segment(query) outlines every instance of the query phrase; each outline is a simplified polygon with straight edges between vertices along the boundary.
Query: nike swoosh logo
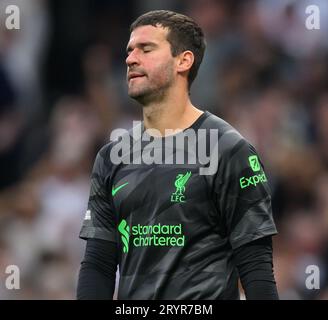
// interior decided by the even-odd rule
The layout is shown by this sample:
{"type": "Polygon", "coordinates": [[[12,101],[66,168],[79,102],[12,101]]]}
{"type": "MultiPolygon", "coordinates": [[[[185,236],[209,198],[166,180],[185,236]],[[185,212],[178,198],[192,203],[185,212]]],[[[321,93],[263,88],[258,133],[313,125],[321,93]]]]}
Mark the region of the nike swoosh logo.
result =
{"type": "Polygon", "coordinates": [[[116,196],[114,195],[122,188],[128,184],[128,182],[124,183],[124,184],[119,186],[115,188],[113,186],[112,191],[112,196],[116,196]]]}

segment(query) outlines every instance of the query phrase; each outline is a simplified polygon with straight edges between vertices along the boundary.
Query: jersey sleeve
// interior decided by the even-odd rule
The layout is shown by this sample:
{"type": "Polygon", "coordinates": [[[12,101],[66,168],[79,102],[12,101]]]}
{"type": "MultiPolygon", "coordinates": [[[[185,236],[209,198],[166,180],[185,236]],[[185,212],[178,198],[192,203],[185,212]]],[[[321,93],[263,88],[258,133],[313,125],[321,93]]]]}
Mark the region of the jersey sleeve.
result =
{"type": "Polygon", "coordinates": [[[85,240],[91,238],[99,239],[116,242],[116,222],[112,204],[110,194],[106,185],[106,177],[108,177],[109,169],[105,162],[106,154],[106,150],[104,146],[98,153],[93,168],[91,178],[91,184],[87,210],[83,222],[79,237],[85,240]]]}
{"type": "Polygon", "coordinates": [[[225,237],[228,237],[231,245],[233,249],[252,241],[267,236],[277,234],[277,230],[274,222],[272,213],[270,189],[263,165],[254,147],[245,139],[241,138],[232,146],[226,149],[219,160],[219,164],[215,179],[214,188],[215,201],[219,214],[220,225],[225,237]]]}

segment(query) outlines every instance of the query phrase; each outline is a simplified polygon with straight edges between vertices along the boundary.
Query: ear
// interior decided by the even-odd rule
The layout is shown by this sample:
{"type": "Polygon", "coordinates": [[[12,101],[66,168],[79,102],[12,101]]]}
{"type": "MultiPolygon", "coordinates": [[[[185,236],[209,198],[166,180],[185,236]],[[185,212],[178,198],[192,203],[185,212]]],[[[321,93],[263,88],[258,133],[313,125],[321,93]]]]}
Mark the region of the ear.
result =
{"type": "Polygon", "coordinates": [[[194,55],[191,51],[187,50],[178,55],[177,64],[177,72],[179,73],[183,73],[190,70],[194,62],[194,55]]]}

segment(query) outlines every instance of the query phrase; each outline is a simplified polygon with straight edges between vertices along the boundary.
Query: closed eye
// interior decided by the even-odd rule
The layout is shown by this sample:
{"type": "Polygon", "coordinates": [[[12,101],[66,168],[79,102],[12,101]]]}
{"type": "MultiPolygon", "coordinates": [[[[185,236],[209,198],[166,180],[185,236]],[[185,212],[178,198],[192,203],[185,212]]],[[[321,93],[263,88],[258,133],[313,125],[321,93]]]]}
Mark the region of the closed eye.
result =
{"type": "Polygon", "coordinates": [[[151,50],[153,49],[149,46],[145,46],[144,48],[143,46],[143,52],[145,53],[153,51],[151,50]]]}
{"type": "MultiPolygon", "coordinates": [[[[148,43],[143,43],[137,44],[137,48],[142,50],[143,53],[148,53],[152,51],[158,46],[156,44],[151,42],[146,42],[148,43]]],[[[128,57],[130,54],[134,49],[130,46],[128,46],[126,52],[128,57]]]]}
{"type": "MultiPolygon", "coordinates": [[[[143,48],[142,51],[144,53],[148,53],[152,51],[152,49],[150,48],[143,48]]],[[[131,54],[132,50],[128,50],[126,53],[126,56],[129,56],[131,54]]]]}

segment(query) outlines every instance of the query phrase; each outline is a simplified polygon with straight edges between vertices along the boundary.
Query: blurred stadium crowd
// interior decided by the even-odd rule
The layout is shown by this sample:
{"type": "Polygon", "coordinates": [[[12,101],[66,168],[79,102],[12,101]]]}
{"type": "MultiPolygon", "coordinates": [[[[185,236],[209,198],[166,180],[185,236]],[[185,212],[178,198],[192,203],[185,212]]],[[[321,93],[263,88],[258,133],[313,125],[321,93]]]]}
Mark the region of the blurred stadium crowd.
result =
{"type": "Polygon", "coordinates": [[[140,14],[152,9],[171,9],[190,15],[203,27],[207,39],[207,51],[198,76],[192,87],[192,100],[194,104],[219,116],[234,125],[257,149],[265,165],[272,188],[274,217],[280,234],[274,238],[275,274],[281,299],[328,299],[328,19],[328,2],[324,0],[224,0],[124,0],[74,0],[66,1],[44,0],[1,0],[0,9],[0,299],[74,299],[78,271],[85,244],[78,236],[86,208],[89,190],[89,177],[96,153],[108,140],[112,129],[132,127],[132,120],[141,120],[141,108],[127,97],[125,82],[125,49],[129,36],[129,24],[140,14]],[[18,4],[21,14],[21,30],[5,30],[5,8],[9,4],[18,4]],[[307,30],[305,26],[305,7],[314,3],[320,7],[320,30],[307,30]],[[6,290],[5,285],[5,267],[12,263],[20,268],[20,290],[6,290]],[[320,269],[320,290],[308,290],[305,285],[307,265],[317,265],[320,269]]]}

